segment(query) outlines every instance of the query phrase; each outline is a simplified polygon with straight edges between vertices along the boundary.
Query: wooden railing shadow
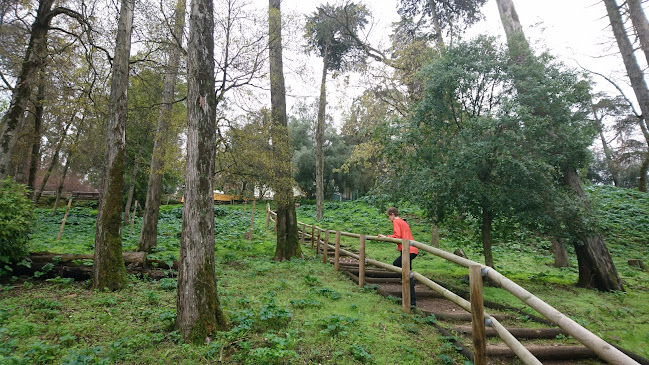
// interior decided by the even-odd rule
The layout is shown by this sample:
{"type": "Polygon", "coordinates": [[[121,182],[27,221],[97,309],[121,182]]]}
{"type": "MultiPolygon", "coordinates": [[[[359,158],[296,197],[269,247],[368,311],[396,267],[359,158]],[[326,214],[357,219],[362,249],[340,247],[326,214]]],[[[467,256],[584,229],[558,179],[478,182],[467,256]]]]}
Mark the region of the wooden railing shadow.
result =
{"type": "MultiPolygon", "coordinates": [[[[415,279],[472,314],[474,353],[474,364],[486,364],[486,333],[485,325],[489,325],[524,364],[543,364],[522,345],[512,334],[491,315],[483,311],[482,277],[486,277],[516,297],[567,333],[608,363],[624,365],[639,363],[612,345],[600,338],[553,307],[490,267],[484,265],[417,241],[404,240],[330,230],[300,222],[297,223],[301,228],[301,240],[304,245],[308,236],[312,248],[318,253],[322,252],[323,263],[327,263],[330,249],[334,250],[334,269],[338,272],[341,254],[358,259],[359,265],[358,284],[361,288],[365,286],[365,265],[373,265],[402,275],[402,311],[411,313],[409,281],[415,279]],[[408,256],[403,254],[402,268],[365,257],[365,244],[367,240],[397,243],[402,243],[402,250],[408,253],[410,245],[448,261],[469,269],[471,296],[469,301],[448,290],[430,279],[414,271],[410,271],[408,256]],[[341,248],[340,243],[341,236],[359,239],[359,254],[354,253],[341,248]],[[329,244],[330,232],[335,232],[334,246],[329,244]],[[324,240],[320,239],[324,231],[324,240]]],[[[266,227],[268,228],[271,221],[276,224],[276,215],[267,203],[266,227]]]]}

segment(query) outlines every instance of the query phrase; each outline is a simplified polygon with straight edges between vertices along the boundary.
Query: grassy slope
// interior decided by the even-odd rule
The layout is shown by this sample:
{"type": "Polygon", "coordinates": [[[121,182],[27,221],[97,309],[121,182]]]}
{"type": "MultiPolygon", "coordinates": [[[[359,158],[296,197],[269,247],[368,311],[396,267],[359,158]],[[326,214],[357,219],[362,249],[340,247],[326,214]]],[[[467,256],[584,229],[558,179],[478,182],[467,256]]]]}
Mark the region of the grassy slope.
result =
{"type": "MultiPolygon", "coordinates": [[[[204,346],[184,345],[170,328],[175,309],[174,281],[157,283],[134,279],[128,289],[119,293],[97,293],[85,290],[83,283],[46,283],[29,281],[17,287],[6,285],[0,296],[0,345],[0,356],[13,356],[30,364],[37,356],[52,356],[57,364],[67,358],[109,359],[123,363],[156,363],[161,358],[180,363],[207,362],[222,358],[228,362],[265,363],[290,359],[297,363],[357,363],[363,360],[376,363],[462,363],[450,346],[441,342],[423,318],[404,317],[395,303],[359,289],[324,265],[306,248],[306,259],[277,264],[267,259],[273,253],[273,235],[263,227],[264,215],[258,212],[253,242],[241,239],[249,224],[249,213],[244,215],[240,207],[217,207],[216,233],[221,237],[216,241],[220,299],[233,323],[233,329],[204,346]],[[407,337],[411,339],[407,344],[399,340],[407,337]]],[[[648,274],[626,264],[628,258],[640,258],[649,264],[649,196],[630,190],[601,187],[589,189],[591,201],[601,217],[607,243],[626,286],[627,292],[603,293],[574,287],[577,277],[576,261],[568,268],[559,269],[548,265],[552,260],[548,242],[529,233],[513,230],[506,234],[499,232],[494,250],[497,268],[524,287],[605,339],[649,357],[649,305],[648,274]]],[[[62,242],[55,241],[61,216],[49,220],[42,211],[32,239],[32,249],[60,252],[91,252],[94,238],[94,219],[90,210],[80,209],[71,213],[62,242]]],[[[322,227],[366,234],[390,233],[391,225],[382,212],[371,206],[358,203],[327,203],[322,227]]],[[[452,227],[441,227],[441,248],[451,251],[461,246],[472,260],[482,261],[475,227],[468,222],[458,222],[452,227]]],[[[465,287],[466,270],[425,253],[415,260],[415,269],[434,279],[465,287]]],[[[179,207],[165,207],[161,219],[160,250],[153,255],[164,260],[178,254],[179,207]]],[[[416,241],[430,241],[430,224],[421,218],[417,207],[402,207],[402,215],[410,222],[416,241]]],[[[393,244],[370,242],[367,249],[369,257],[390,263],[398,254],[393,244]]],[[[488,299],[520,305],[517,299],[497,288],[488,287],[484,289],[488,299]]],[[[303,205],[298,210],[299,220],[314,223],[314,206],[303,205]]],[[[134,249],[139,231],[136,223],[134,235],[125,234],[125,248],[134,249]]],[[[343,245],[357,247],[357,240],[345,239],[343,245]]]]}
{"type": "MultiPolygon", "coordinates": [[[[201,346],[183,344],[172,327],[175,316],[175,279],[165,279],[157,283],[133,277],[127,289],[117,293],[88,291],[86,283],[74,283],[59,278],[45,282],[33,279],[8,283],[0,288],[0,363],[61,363],[66,364],[131,363],[216,363],[220,357],[226,363],[334,363],[338,364],[371,363],[463,363],[452,347],[441,340],[425,318],[403,315],[398,304],[354,285],[342,275],[333,273],[331,266],[323,264],[307,249],[304,259],[278,263],[270,260],[274,249],[274,235],[263,227],[265,216],[257,212],[255,236],[251,242],[241,239],[249,226],[250,208],[245,215],[241,206],[216,208],[217,255],[217,271],[220,301],[232,323],[232,328],[201,346]]],[[[61,216],[50,219],[46,210],[37,211],[39,219],[31,243],[33,251],[91,253],[94,234],[93,213],[88,208],[71,211],[63,238],[59,243],[55,240],[61,216]]],[[[176,207],[164,207],[161,219],[159,251],[153,255],[166,260],[177,254],[180,210],[176,207]]],[[[125,234],[125,248],[134,249],[138,225],[133,235],[125,234]]]]}

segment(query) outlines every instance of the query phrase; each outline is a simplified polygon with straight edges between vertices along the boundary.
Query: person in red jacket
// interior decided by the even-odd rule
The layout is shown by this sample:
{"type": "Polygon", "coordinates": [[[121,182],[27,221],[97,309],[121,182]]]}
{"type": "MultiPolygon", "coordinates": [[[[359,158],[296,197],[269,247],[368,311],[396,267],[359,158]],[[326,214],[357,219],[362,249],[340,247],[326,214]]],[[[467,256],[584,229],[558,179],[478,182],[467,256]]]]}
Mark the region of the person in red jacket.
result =
{"type": "MultiPolygon", "coordinates": [[[[398,209],[395,207],[390,207],[386,213],[388,217],[392,222],[393,226],[393,235],[385,235],[379,234],[378,237],[388,237],[393,238],[414,240],[409,226],[407,222],[399,217],[398,209]]],[[[402,244],[397,242],[397,249],[400,253],[400,256],[393,261],[393,266],[402,267],[402,244]]],[[[416,299],[414,285],[415,280],[413,278],[410,282],[411,302],[411,306],[416,306],[416,299]]],[[[418,248],[411,245],[409,254],[410,264],[410,268],[412,271],[412,260],[418,256],[418,248]]]]}

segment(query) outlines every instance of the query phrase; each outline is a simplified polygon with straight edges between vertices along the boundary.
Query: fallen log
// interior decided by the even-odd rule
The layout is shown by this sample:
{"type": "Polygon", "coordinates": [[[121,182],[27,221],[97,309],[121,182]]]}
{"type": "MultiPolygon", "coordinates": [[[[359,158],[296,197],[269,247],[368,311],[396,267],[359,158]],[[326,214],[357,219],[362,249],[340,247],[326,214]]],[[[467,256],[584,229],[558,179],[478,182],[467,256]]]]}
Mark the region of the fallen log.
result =
{"type": "MultiPolygon", "coordinates": [[[[29,254],[29,259],[34,263],[47,262],[67,264],[79,260],[93,260],[95,255],[89,254],[59,254],[47,252],[34,252],[29,254]]],[[[142,266],[146,266],[147,261],[145,252],[123,252],[123,256],[125,264],[137,264],[142,266]]]]}
{"type": "MultiPolygon", "coordinates": [[[[66,278],[72,278],[76,281],[84,281],[92,278],[93,272],[93,267],[86,265],[77,265],[71,262],[64,264],[59,264],[51,262],[32,262],[30,267],[20,265],[13,267],[12,275],[17,276],[28,276],[40,279],[48,279],[57,277],[66,278]]],[[[174,277],[176,273],[168,270],[150,269],[134,265],[130,265],[125,268],[129,274],[147,276],[156,280],[167,277],[174,277]]]]}

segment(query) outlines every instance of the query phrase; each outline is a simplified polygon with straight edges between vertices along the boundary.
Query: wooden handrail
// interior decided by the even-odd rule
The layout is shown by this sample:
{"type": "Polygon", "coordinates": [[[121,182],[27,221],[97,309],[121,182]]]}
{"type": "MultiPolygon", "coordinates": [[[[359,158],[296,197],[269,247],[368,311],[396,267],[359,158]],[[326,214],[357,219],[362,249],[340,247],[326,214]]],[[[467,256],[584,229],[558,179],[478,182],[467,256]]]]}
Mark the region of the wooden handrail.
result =
{"type": "MultiPolygon", "coordinates": [[[[614,364],[627,365],[638,365],[640,364],[612,345],[603,340],[556,309],[543,301],[492,268],[420,242],[412,240],[410,244],[418,248],[459,265],[468,268],[472,265],[480,265],[482,269],[486,271],[486,276],[495,282],[562,329],[607,362],[614,364]]],[[[517,355],[523,361],[527,364],[542,364],[526,349],[501,325],[493,317],[486,314],[495,324],[494,328],[501,338],[517,355]]],[[[445,289],[422,275],[413,271],[413,277],[426,285],[469,312],[471,312],[470,302],[445,289]]],[[[401,268],[364,257],[364,262],[396,272],[401,273],[401,268]]],[[[401,239],[373,236],[364,236],[366,240],[370,240],[397,243],[401,243],[401,239]]],[[[340,248],[341,253],[360,260],[360,256],[340,248]]],[[[342,236],[360,238],[360,234],[340,232],[342,236]]],[[[317,230],[323,230],[319,226],[317,230]]],[[[271,215],[276,213],[270,211],[271,215]]]]}

